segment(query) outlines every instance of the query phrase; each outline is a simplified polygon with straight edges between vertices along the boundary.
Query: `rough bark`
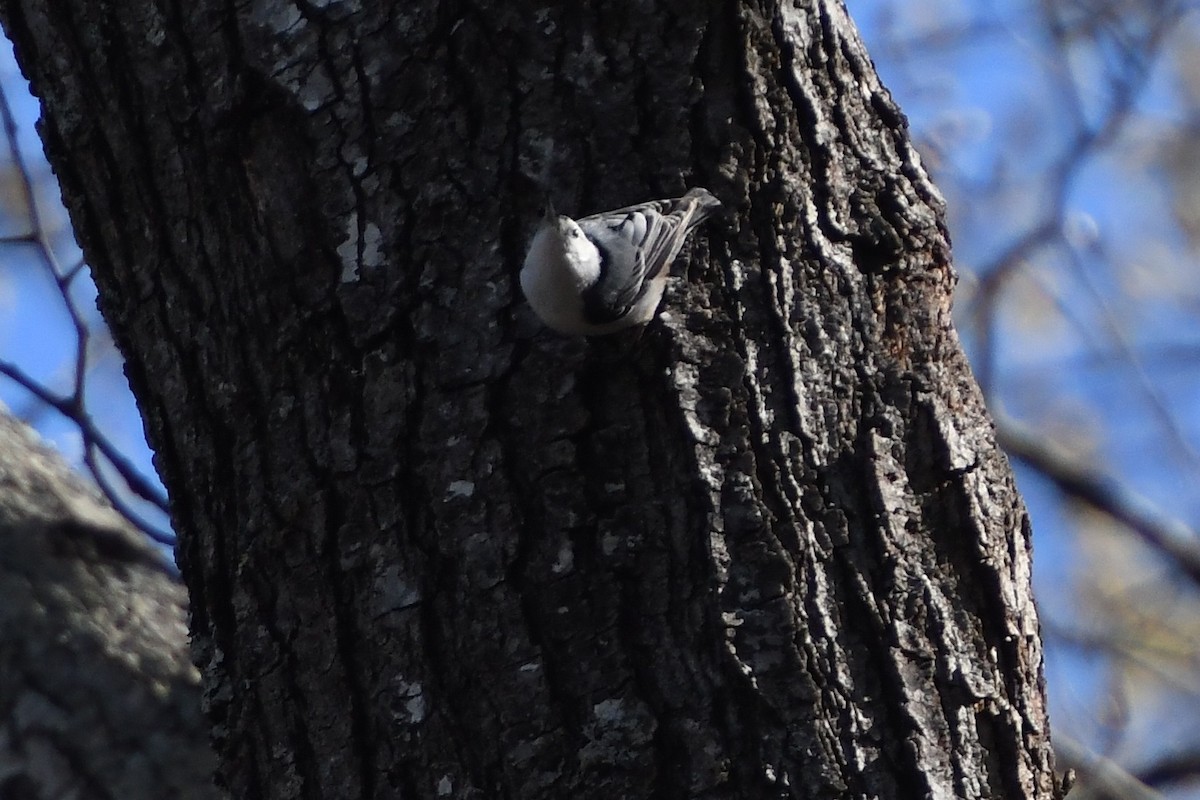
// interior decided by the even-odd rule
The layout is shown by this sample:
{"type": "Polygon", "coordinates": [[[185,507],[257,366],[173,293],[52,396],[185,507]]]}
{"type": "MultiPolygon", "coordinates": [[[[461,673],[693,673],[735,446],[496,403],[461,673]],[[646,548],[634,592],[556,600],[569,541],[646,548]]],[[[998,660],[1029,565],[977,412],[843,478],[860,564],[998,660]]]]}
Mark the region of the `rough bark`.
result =
{"type": "Polygon", "coordinates": [[[42,132],[169,485],[222,777],[242,797],[1049,797],[1054,795],[1025,514],[950,325],[951,266],[940,201],[841,6],[831,3],[643,2],[542,6],[526,3],[191,3],[0,0],[0,11],[45,112],[42,132]],[[585,213],[705,184],[731,211],[680,263],[662,315],[643,335],[588,341],[559,338],[535,325],[515,286],[529,221],[518,212],[536,179],[549,182],[559,208],[585,213]]]}
{"type": "Polygon", "coordinates": [[[57,455],[36,444],[29,431],[0,408],[0,797],[10,800],[45,798],[148,800],[217,798],[211,775],[215,762],[200,709],[199,676],[188,656],[184,590],[159,553],[100,498],[99,493],[71,473],[57,455]]]}

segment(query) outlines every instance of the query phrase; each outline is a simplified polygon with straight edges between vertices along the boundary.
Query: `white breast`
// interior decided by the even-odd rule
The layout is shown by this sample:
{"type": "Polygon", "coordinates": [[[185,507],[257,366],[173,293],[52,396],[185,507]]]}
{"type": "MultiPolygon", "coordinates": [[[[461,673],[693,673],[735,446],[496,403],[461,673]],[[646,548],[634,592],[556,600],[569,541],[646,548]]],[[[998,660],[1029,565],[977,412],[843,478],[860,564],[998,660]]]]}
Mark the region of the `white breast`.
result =
{"type": "MultiPolygon", "coordinates": [[[[584,270],[581,265],[589,263],[585,254],[564,246],[564,239],[552,227],[544,226],[535,234],[520,274],[520,284],[527,301],[541,320],[548,326],[565,333],[576,334],[593,333],[592,328],[583,322],[581,292],[596,279],[595,270],[584,270]]],[[[570,240],[592,248],[595,261],[594,246],[582,237],[570,240]]]]}

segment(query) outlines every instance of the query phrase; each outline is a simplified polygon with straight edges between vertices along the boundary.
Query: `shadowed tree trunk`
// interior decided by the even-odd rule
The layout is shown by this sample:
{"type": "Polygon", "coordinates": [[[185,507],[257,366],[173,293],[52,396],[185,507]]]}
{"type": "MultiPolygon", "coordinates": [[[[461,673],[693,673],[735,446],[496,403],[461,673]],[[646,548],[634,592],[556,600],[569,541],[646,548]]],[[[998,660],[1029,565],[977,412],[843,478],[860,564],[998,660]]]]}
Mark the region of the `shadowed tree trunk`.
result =
{"type": "Polygon", "coordinates": [[[168,483],[222,778],[240,798],[1054,797],[1025,513],[949,322],[953,275],[940,202],[841,5],[824,2],[497,3],[213,3],[0,0],[0,14],[44,108],[43,135],[168,483]],[[539,182],[566,213],[586,213],[707,185],[728,208],[678,263],[661,315],[642,333],[591,340],[563,338],[539,327],[520,297],[516,280],[539,182]]]}

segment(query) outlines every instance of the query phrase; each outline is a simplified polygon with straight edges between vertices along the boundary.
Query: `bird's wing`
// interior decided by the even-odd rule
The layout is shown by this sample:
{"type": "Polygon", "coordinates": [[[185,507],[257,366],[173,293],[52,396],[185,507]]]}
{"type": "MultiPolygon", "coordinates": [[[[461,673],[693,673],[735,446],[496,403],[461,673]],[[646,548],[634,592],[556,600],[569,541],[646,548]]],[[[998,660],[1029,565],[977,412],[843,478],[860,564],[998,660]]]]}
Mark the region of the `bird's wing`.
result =
{"type": "Polygon", "coordinates": [[[579,223],[585,234],[596,247],[600,258],[600,272],[597,281],[583,292],[584,313],[589,322],[600,324],[616,321],[626,315],[646,289],[647,263],[642,249],[633,235],[622,225],[613,226],[605,222],[589,222],[586,218],[579,223]]]}
{"type": "Polygon", "coordinates": [[[721,204],[704,189],[694,189],[679,198],[652,201],[583,218],[577,223],[600,252],[601,270],[599,279],[585,294],[585,311],[599,323],[618,319],[628,312],[647,289],[647,280],[656,277],[670,265],[691,230],[711,214],[721,204]]]}

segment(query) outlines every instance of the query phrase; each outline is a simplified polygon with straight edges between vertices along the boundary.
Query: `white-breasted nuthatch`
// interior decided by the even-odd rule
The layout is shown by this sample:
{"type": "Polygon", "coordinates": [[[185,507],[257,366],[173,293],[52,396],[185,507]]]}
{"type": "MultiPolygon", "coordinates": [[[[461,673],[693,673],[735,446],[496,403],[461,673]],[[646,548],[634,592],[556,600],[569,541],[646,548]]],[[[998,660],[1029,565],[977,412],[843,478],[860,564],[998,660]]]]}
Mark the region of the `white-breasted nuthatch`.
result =
{"type": "Polygon", "coordinates": [[[550,207],[534,236],[520,274],[521,287],[531,307],[547,326],[563,333],[593,335],[610,333],[651,320],[663,295],[670,266],[689,234],[720,207],[720,202],[704,188],[692,188],[680,198],[653,201],[573,220],[556,214],[550,207]]]}

